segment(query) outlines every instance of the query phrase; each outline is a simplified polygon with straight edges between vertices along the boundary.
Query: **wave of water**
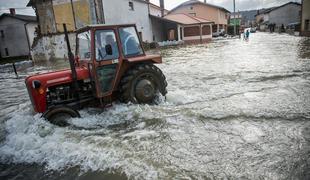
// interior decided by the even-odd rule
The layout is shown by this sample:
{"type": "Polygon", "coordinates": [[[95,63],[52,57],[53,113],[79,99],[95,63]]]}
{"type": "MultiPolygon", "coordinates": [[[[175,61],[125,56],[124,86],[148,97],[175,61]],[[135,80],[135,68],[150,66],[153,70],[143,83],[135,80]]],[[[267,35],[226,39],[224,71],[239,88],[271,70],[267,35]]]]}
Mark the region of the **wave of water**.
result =
{"type": "MultiPolygon", "coordinates": [[[[303,43],[306,39],[284,35],[257,33],[247,42],[237,39],[221,40],[205,45],[192,46],[162,50],[165,63],[159,66],[167,77],[169,83],[167,101],[155,106],[114,103],[113,107],[104,110],[86,109],[81,112],[82,119],[71,119],[75,127],[61,128],[52,125],[40,118],[40,114],[33,114],[26,90],[22,79],[15,79],[13,75],[6,72],[1,73],[0,86],[1,97],[0,160],[1,164],[34,164],[45,168],[31,171],[33,174],[46,170],[43,176],[48,176],[48,170],[69,174],[72,168],[78,168],[77,177],[94,172],[110,173],[135,179],[275,179],[310,179],[310,75],[310,58],[302,56],[303,43]]],[[[21,75],[25,75],[48,70],[37,66],[24,71],[21,75]]],[[[103,175],[94,174],[99,178],[103,175]]]]}

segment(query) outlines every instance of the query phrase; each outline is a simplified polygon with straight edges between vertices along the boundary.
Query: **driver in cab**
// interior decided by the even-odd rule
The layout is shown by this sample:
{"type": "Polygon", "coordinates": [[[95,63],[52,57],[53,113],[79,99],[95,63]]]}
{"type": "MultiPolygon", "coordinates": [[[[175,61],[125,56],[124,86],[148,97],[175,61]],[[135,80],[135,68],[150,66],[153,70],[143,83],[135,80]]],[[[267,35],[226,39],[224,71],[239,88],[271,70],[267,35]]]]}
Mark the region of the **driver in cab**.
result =
{"type": "Polygon", "coordinates": [[[96,46],[97,51],[96,55],[96,59],[99,60],[111,60],[118,59],[119,55],[117,43],[113,35],[109,34],[107,35],[106,35],[104,39],[105,39],[105,44],[103,47],[102,44],[100,41],[100,36],[98,39],[97,37],[96,46]],[[112,54],[111,55],[107,54],[106,50],[106,46],[109,45],[110,45],[112,50],[112,54]]]}

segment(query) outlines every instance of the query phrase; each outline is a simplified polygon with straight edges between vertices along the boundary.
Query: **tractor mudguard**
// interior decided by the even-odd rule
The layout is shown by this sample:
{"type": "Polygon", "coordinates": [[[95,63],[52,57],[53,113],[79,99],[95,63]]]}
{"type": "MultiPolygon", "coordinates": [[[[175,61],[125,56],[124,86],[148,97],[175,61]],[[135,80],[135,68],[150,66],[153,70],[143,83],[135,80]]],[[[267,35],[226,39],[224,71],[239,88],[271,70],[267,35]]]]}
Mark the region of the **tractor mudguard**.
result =
{"type": "Polygon", "coordinates": [[[159,55],[144,55],[146,56],[141,56],[130,58],[125,59],[125,61],[129,62],[130,63],[134,63],[141,62],[150,61],[156,64],[158,64],[162,63],[162,57],[159,55]]]}

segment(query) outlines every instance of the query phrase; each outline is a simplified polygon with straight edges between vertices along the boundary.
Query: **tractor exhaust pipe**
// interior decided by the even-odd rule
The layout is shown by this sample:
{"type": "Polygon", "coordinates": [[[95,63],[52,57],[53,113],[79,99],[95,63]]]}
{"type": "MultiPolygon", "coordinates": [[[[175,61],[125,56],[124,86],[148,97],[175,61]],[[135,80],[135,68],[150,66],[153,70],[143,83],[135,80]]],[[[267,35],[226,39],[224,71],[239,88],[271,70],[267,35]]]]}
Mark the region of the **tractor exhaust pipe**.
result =
{"type": "Polygon", "coordinates": [[[75,97],[78,101],[79,103],[79,86],[77,80],[77,72],[76,72],[74,56],[71,50],[70,42],[69,40],[68,33],[67,29],[66,24],[63,24],[64,34],[65,32],[65,38],[67,46],[68,52],[68,58],[70,63],[71,73],[72,71],[73,88],[73,93],[75,96],[75,97]]]}

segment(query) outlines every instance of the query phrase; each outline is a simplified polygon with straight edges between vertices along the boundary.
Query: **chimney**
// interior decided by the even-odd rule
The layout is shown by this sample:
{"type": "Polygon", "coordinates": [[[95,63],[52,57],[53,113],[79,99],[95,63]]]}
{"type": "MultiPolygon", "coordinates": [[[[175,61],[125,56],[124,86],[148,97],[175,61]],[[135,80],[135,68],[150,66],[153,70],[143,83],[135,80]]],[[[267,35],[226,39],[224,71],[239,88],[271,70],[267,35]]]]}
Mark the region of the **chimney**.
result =
{"type": "Polygon", "coordinates": [[[207,0],[204,0],[204,3],[207,3],[207,0]]]}
{"type": "Polygon", "coordinates": [[[161,15],[163,18],[165,15],[165,9],[164,4],[164,0],[160,0],[160,3],[161,15]]]}
{"type": "Polygon", "coordinates": [[[10,8],[9,10],[11,15],[15,15],[16,13],[15,8],[10,8]]]}

